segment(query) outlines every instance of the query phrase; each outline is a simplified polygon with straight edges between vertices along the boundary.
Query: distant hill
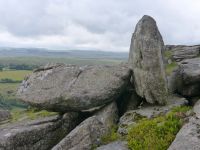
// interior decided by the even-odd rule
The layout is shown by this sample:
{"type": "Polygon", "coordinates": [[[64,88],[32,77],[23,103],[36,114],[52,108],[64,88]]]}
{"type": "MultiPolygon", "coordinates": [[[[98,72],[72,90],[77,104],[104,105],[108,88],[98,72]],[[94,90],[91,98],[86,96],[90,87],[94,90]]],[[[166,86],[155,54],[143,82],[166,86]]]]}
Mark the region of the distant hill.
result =
{"type": "Polygon", "coordinates": [[[0,50],[0,57],[60,57],[79,58],[83,58],[88,59],[86,58],[101,59],[119,59],[121,60],[128,59],[128,52],[108,52],[104,51],[86,50],[73,50],[61,51],[44,49],[36,48],[5,48],[1,47],[0,50]]]}

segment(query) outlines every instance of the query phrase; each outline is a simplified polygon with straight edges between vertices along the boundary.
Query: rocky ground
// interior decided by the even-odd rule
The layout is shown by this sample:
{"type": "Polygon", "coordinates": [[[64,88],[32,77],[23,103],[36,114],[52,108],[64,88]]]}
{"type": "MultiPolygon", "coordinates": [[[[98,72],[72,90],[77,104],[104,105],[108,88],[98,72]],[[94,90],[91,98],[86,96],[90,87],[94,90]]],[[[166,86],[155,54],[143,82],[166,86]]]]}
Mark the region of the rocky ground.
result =
{"type": "Polygon", "coordinates": [[[32,120],[28,119],[24,119],[20,121],[9,121],[11,116],[7,110],[0,110],[0,150],[46,150],[50,149],[57,150],[90,150],[94,149],[101,150],[158,150],[162,149],[177,150],[200,150],[200,140],[199,136],[200,130],[200,102],[199,98],[200,82],[200,61],[199,56],[200,50],[200,46],[179,46],[169,45],[165,46],[161,35],[154,19],[149,16],[145,16],[137,23],[131,42],[129,57],[128,63],[114,66],[85,66],[79,67],[75,65],[57,64],[48,64],[37,69],[23,81],[18,91],[18,98],[22,101],[38,109],[44,109],[50,111],[54,111],[59,113],[48,117],[39,117],[32,120]]]}

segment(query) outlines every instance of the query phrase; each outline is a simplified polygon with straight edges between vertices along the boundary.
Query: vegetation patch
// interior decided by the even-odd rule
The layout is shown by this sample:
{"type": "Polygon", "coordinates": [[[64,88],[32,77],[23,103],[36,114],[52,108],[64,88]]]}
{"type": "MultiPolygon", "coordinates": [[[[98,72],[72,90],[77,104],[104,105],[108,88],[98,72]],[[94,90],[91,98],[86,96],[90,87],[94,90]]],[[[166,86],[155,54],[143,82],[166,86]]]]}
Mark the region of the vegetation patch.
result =
{"type": "Polygon", "coordinates": [[[165,51],[164,53],[164,57],[167,58],[172,58],[172,51],[165,51]]]}
{"type": "Polygon", "coordinates": [[[11,112],[11,118],[12,118],[11,122],[14,122],[28,119],[30,120],[34,120],[34,119],[46,117],[56,115],[59,113],[55,112],[51,112],[44,110],[38,110],[34,108],[30,108],[28,109],[13,109],[11,112]]]}
{"type": "Polygon", "coordinates": [[[0,74],[0,80],[5,79],[9,79],[15,81],[22,81],[26,75],[30,74],[31,72],[32,71],[24,70],[4,70],[6,71],[1,71],[0,74]]]}
{"type": "Polygon", "coordinates": [[[20,108],[27,108],[27,105],[17,100],[15,94],[16,96],[16,91],[19,86],[19,83],[0,83],[0,108],[5,108],[11,110],[11,109],[20,108]]]}
{"type": "Polygon", "coordinates": [[[166,70],[165,68],[166,71],[166,74],[169,75],[174,71],[177,67],[178,66],[176,62],[172,62],[171,64],[167,64],[166,66],[166,70]]]}
{"type": "Polygon", "coordinates": [[[5,79],[0,79],[0,83],[21,83],[23,81],[21,80],[15,80],[7,78],[3,78],[5,79]]]}
{"type": "Polygon", "coordinates": [[[19,87],[21,82],[27,74],[31,73],[31,71],[23,70],[2,70],[4,71],[0,71],[0,108],[4,108],[12,110],[12,109],[21,108],[27,108],[27,105],[17,100],[15,95],[16,95],[17,88],[19,87]]]}
{"type": "Polygon", "coordinates": [[[118,127],[115,125],[114,127],[113,125],[109,133],[105,135],[101,138],[101,144],[103,144],[104,145],[112,142],[115,141],[120,138],[119,134],[117,132],[118,127]]]}
{"type": "Polygon", "coordinates": [[[182,107],[177,107],[175,108],[170,112],[164,116],[161,116],[150,120],[146,119],[142,119],[142,120],[138,122],[138,124],[130,129],[128,133],[127,139],[128,141],[128,145],[131,150],[166,150],[174,139],[177,133],[180,129],[184,122],[183,119],[185,115],[184,114],[192,108],[185,106],[182,107]]]}

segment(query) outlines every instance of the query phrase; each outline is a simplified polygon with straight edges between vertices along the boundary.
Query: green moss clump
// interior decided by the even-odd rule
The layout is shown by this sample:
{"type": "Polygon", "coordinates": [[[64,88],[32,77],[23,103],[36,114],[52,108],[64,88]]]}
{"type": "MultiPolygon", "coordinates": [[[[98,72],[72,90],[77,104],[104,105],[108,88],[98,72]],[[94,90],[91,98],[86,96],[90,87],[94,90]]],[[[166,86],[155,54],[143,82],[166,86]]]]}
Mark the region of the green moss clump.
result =
{"type": "Polygon", "coordinates": [[[46,117],[58,114],[59,113],[54,112],[50,112],[45,110],[40,110],[40,111],[32,109],[30,110],[29,110],[26,112],[28,117],[29,118],[33,120],[34,119],[41,117],[46,117]]]}
{"type": "Polygon", "coordinates": [[[167,58],[172,58],[172,52],[170,51],[165,51],[164,53],[164,57],[167,58]]]}
{"type": "Polygon", "coordinates": [[[172,62],[171,64],[167,64],[165,70],[166,70],[166,74],[169,75],[174,71],[177,67],[178,66],[176,62],[172,62]]]}
{"type": "Polygon", "coordinates": [[[44,110],[39,110],[32,108],[28,109],[15,109],[11,111],[11,122],[15,122],[17,121],[29,119],[30,120],[34,120],[34,119],[46,117],[51,116],[58,114],[57,112],[51,112],[44,110]]]}
{"type": "Polygon", "coordinates": [[[113,126],[108,134],[105,135],[101,137],[101,144],[107,144],[113,141],[115,141],[120,138],[117,132],[118,127],[117,126],[113,126]]]}
{"type": "Polygon", "coordinates": [[[177,107],[175,108],[170,112],[164,116],[161,116],[150,120],[146,119],[141,120],[138,124],[129,130],[127,138],[128,142],[128,145],[131,150],[166,150],[174,139],[177,133],[180,129],[183,124],[183,117],[181,117],[185,115],[179,115],[186,112],[191,108],[189,107],[184,106],[182,107],[177,107]]]}

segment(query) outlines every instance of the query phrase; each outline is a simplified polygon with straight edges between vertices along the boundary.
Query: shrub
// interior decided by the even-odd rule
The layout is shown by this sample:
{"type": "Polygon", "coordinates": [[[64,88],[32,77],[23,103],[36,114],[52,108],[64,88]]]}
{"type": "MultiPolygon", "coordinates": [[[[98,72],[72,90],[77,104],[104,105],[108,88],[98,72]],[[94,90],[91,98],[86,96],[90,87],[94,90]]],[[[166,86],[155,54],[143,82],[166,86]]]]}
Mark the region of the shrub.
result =
{"type": "Polygon", "coordinates": [[[181,127],[183,123],[183,119],[181,115],[178,114],[183,113],[184,113],[190,109],[190,107],[183,106],[185,107],[178,107],[174,108],[171,112],[164,116],[161,116],[150,120],[146,119],[141,120],[137,125],[133,127],[129,130],[127,139],[128,141],[128,145],[131,150],[164,150],[168,148],[171,143],[174,139],[177,133],[181,127]]]}

